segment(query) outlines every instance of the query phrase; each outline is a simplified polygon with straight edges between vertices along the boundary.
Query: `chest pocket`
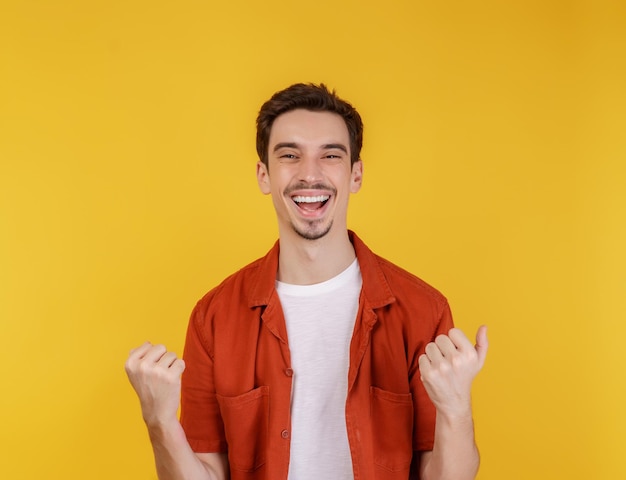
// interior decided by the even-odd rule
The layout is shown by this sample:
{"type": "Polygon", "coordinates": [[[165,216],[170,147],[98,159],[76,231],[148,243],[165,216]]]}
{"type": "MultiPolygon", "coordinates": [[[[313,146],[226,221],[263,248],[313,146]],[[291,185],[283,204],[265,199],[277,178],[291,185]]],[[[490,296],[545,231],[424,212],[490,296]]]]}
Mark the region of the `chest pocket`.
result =
{"type": "Polygon", "coordinates": [[[225,428],[226,440],[228,444],[228,456],[231,469],[249,472],[253,471],[265,464],[268,444],[269,412],[269,386],[261,386],[241,395],[230,398],[216,394],[225,428]]]}
{"type": "Polygon", "coordinates": [[[414,410],[411,393],[401,394],[391,392],[372,386],[370,390],[370,394],[374,449],[374,460],[377,466],[393,472],[406,471],[408,475],[413,454],[412,441],[413,420],[414,410]]]}

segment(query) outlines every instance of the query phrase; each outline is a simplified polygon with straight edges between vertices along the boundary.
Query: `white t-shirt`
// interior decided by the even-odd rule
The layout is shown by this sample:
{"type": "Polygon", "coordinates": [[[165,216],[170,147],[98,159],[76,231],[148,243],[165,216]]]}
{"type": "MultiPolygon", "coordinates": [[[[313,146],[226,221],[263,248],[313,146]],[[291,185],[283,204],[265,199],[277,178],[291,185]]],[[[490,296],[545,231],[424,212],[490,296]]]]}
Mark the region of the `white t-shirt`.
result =
{"type": "Polygon", "coordinates": [[[353,473],[345,420],[345,409],[349,361],[349,348],[358,309],[358,302],[362,281],[359,265],[356,259],[349,267],[334,278],[318,284],[302,286],[277,282],[276,286],[285,317],[293,371],[293,385],[291,409],[291,443],[289,473],[289,480],[318,480],[322,479],[353,480],[353,473]]]}

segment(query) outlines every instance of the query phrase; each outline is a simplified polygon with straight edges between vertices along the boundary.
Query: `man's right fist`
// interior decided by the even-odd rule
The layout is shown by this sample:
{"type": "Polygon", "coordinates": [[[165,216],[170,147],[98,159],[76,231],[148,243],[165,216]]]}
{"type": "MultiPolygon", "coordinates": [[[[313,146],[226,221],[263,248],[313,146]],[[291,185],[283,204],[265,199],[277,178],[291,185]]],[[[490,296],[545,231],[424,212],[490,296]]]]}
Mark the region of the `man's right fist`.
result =
{"type": "Polygon", "coordinates": [[[164,425],[173,421],[177,421],[177,413],[180,402],[181,375],[185,368],[184,360],[178,358],[174,352],[168,352],[164,345],[155,345],[148,342],[132,350],[125,364],[125,369],[129,379],[140,400],[143,418],[148,426],[164,425]]]}

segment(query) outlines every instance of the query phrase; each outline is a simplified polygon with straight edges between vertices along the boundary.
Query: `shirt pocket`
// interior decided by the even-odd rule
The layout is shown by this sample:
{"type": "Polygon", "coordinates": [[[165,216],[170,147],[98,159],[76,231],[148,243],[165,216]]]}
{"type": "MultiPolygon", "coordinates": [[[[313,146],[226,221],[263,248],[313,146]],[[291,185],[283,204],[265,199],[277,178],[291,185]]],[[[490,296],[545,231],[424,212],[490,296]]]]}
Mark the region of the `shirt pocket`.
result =
{"type": "Polygon", "coordinates": [[[226,440],[228,444],[228,453],[230,468],[242,471],[251,472],[265,464],[268,439],[269,413],[269,386],[261,386],[246,393],[233,397],[228,397],[216,394],[225,428],[226,440]]]}
{"type": "Polygon", "coordinates": [[[401,394],[388,391],[372,386],[370,389],[371,415],[373,435],[374,459],[376,465],[390,471],[395,472],[404,470],[409,471],[413,454],[412,437],[414,410],[411,393],[401,394]]]}

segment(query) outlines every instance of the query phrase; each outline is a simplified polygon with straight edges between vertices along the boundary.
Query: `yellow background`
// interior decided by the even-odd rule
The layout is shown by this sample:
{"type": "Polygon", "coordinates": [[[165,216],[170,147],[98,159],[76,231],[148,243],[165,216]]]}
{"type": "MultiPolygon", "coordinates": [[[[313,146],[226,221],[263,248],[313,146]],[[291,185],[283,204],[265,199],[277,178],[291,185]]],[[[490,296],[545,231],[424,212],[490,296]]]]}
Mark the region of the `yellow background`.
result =
{"type": "Polygon", "coordinates": [[[626,8],[624,2],[545,0],[523,1],[242,1],[2,0],[0,8],[0,478],[13,479],[154,479],[151,452],[136,399],[122,369],[129,349],[149,339],[181,352],[188,314],[197,299],[229,273],[269,250],[277,234],[270,199],[259,194],[255,180],[254,118],[261,103],[275,91],[297,81],[326,82],[358,107],[366,123],[364,189],[352,199],[350,224],[373,249],[432,283],[449,297],[459,326],[472,334],[481,322],[489,325],[492,350],[474,389],[477,435],[482,452],[481,480],[626,478],[626,347],[626,8]]]}

